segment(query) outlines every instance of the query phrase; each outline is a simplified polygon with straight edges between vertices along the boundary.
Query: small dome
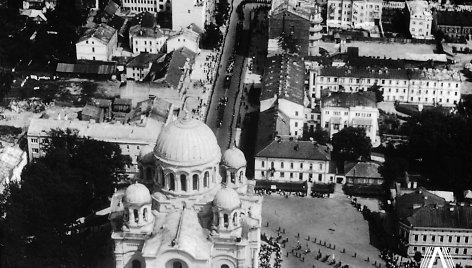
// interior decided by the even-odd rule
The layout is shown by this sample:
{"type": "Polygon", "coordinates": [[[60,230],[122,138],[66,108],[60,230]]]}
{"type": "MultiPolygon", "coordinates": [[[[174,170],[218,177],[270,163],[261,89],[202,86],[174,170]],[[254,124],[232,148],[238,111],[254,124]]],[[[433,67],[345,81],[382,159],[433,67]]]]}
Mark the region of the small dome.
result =
{"type": "Polygon", "coordinates": [[[145,145],[147,146],[142,147],[139,153],[138,157],[138,161],[144,164],[145,163],[152,163],[154,159],[154,155],[153,152],[154,146],[150,145],[145,145]]]}
{"type": "Polygon", "coordinates": [[[245,167],[247,163],[244,155],[242,151],[234,146],[232,146],[232,147],[224,152],[222,159],[222,163],[228,167],[238,169],[242,167],[245,167]]]}
{"type": "Polygon", "coordinates": [[[230,188],[225,187],[225,188],[220,189],[216,194],[213,201],[213,205],[224,210],[231,211],[232,211],[237,208],[240,207],[241,203],[238,193],[234,190],[230,188]]]}
{"type": "Polygon", "coordinates": [[[155,156],[160,160],[169,164],[184,166],[192,166],[204,164],[211,162],[215,160],[219,160],[221,156],[221,152],[215,136],[212,130],[207,125],[200,121],[185,116],[184,118],[180,118],[170,123],[163,128],[157,140],[154,150],[155,156]]]}
{"type": "Polygon", "coordinates": [[[147,204],[151,203],[152,200],[149,189],[144,185],[139,183],[135,183],[128,186],[125,192],[124,199],[124,203],[130,205],[140,205],[147,204]]]}

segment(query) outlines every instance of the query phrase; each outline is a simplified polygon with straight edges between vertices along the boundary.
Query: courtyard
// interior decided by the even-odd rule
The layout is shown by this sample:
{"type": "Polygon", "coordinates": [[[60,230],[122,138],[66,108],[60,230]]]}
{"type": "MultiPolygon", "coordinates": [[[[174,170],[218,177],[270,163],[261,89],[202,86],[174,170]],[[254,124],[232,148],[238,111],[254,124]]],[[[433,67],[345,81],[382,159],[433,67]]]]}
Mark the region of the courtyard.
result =
{"type": "MultiPolygon", "coordinates": [[[[320,198],[292,197],[286,198],[277,194],[264,197],[262,215],[262,233],[276,238],[279,227],[282,232],[282,239],[289,239],[282,251],[282,267],[310,267],[334,267],[328,264],[334,260],[350,267],[386,267],[379,257],[380,251],[371,244],[371,233],[368,223],[357,209],[351,205],[351,200],[343,194],[336,194],[331,198],[320,198]],[[297,251],[302,253],[296,257],[291,251],[298,246],[298,241],[301,249],[297,251]],[[320,253],[324,256],[330,256],[324,263],[321,257],[318,261],[316,258],[320,253]]],[[[369,201],[363,204],[375,206],[375,202],[369,201]]],[[[374,206],[373,210],[378,209],[374,206]]]]}

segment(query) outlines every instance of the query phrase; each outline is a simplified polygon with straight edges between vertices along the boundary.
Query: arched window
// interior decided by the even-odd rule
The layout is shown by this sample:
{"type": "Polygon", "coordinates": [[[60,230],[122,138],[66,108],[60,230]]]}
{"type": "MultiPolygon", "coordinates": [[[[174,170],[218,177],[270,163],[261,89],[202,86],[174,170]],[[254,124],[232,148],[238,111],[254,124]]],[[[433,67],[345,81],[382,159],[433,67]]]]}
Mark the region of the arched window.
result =
{"type": "Polygon", "coordinates": [[[146,221],[147,221],[147,212],[148,214],[146,206],[143,210],[143,220],[146,221]]]}
{"type": "Polygon", "coordinates": [[[214,167],[214,170],[212,176],[212,182],[215,183],[216,183],[216,167],[214,167]]]}
{"type": "Polygon", "coordinates": [[[175,191],[175,180],[174,175],[175,174],[171,173],[169,175],[169,190],[175,191]]]}
{"type": "Polygon", "coordinates": [[[134,219],[135,223],[138,223],[139,221],[139,213],[137,209],[134,209],[133,211],[134,219]]]}
{"type": "Polygon", "coordinates": [[[205,188],[208,187],[209,181],[209,173],[207,170],[204,174],[204,186],[205,188]]]}
{"type": "Polygon", "coordinates": [[[236,211],[233,215],[233,225],[237,226],[237,213],[236,211]]]}
{"type": "Polygon", "coordinates": [[[133,260],[132,263],[132,268],[141,268],[141,262],[138,260],[133,260]]]}
{"type": "Polygon", "coordinates": [[[242,183],[243,181],[243,171],[240,171],[239,174],[239,182],[242,183]]]}
{"type": "Polygon", "coordinates": [[[231,183],[234,183],[232,184],[236,183],[236,179],[235,174],[234,172],[230,172],[231,179],[231,183]]]}
{"type": "Polygon", "coordinates": [[[227,175],[225,172],[222,177],[222,183],[227,183],[227,175]]]}
{"type": "Polygon", "coordinates": [[[154,171],[152,167],[146,167],[146,180],[150,181],[151,180],[153,179],[154,171]]]}
{"type": "Polygon", "coordinates": [[[228,228],[229,224],[229,219],[228,214],[224,214],[224,218],[223,216],[224,222],[224,227],[227,228],[228,228]]]}
{"type": "Polygon", "coordinates": [[[224,264],[220,266],[222,267],[220,268],[228,268],[230,267],[226,264],[224,264]]]}
{"type": "Polygon", "coordinates": [[[179,261],[174,261],[172,267],[173,268],[183,268],[183,266],[181,262],[179,261]]]}
{"type": "Polygon", "coordinates": [[[163,169],[160,169],[161,173],[161,176],[158,182],[159,184],[163,185],[164,183],[165,178],[165,174],[163,169]]]}
{"type": "Polygon", "coordinates": [[[187,182],[186,175],[182,174],[181,176],[180,174],[181,191],[185,191],[186,193],[187,189],[187,182]]]}
{"type": "Polygon", "coordinates": [[[199,188],[199,176],[196,174],[194,174],[193,177],[193,190],[198,190],[199,188]]]}

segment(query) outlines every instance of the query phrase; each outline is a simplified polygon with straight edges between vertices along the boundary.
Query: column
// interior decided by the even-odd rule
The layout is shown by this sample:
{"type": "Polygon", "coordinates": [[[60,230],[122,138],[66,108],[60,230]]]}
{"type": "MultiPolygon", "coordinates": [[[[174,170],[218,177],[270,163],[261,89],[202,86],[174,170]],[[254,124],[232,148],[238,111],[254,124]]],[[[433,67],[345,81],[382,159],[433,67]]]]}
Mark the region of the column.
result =
{"type": "Polygon", "coordinates": [[[128,211],[129,218],[127,219],[129,219],[128,222],[130,223],[134,223],[135,220],[134,215],[133,209],[129,208],[128,211]]]}

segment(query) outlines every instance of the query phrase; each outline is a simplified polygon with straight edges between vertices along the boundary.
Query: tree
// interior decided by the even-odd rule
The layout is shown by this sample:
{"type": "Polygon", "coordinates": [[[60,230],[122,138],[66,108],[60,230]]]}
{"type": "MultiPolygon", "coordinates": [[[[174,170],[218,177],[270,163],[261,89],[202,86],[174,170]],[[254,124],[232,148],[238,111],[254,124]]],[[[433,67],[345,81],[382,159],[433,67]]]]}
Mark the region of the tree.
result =
{"type": "MultiPolygon", "coordinates": [[[[78,137],[76,131],[68,130],[64,131],[52,131],[50,139],[46,147],[46,155],[26,165],[22,173],[22,180],[20,184],[11,183],[0,197],[0,212],[6,216],[0,220],[2,227],[1,239],[0,243],[4,245],[2,253],[2,264],[6,267],[82,267],[86,263],[90,263],[90,252],[84,255],[88,248],[93,247],[86,241],[91,241],[87,232],[81,232],[77,226],[79,218],[86,217],[109,205],[109,197],[113,194],[116,183],[123,178],[123,171],[127,162],[118,145],[105,142],[78,137]]],[[[97,255],[103,250],[96,250],[97,255]]]]}
{"type": "Polygon", "coordinates": [[[201,42],[201,48],[206,49],[212,49],[217,47],[222,40],[223,37],[221,32],[218,26],[213,23],[211,23],[205,25],[205,32],[202,37],[201,42]]]}
{"type": "Polygon", "coordinates": [[[366,136],[365,130],[361,128],[347,127],[332,136],[333,156],[339,161],[357,161],[360,157],[365,158],[369,158],[371,150],[371,143],[370,138],[366,136]]]}
{"type": "Polygon", "coordinates": [[[325,130],[318,126],[314,131],[310,131],[306,128],[303,132],[303,140],[310,140],[310,138],[320,144],[325,145],[330,141],[329,137],[329,133],[325,130]]]}
{"type": "Polygon", "coordinates": [[[283,32],[280,36],[278,42],[278,43],[282,50],[286,52],[287,53],[294,54],[299,52],[299,47],[297,44],[297,40],[293,37],[293,33],[285,33],[283,32]]]}
{"type": "Polygon", "coordinates": [[[370,91],[375,93],[376,98],[376,102],[382,102],[384,100],[383,93],[380,89],[381,89],[381,86],[375,84],[367,89],[367,91],[370,91]]]}

